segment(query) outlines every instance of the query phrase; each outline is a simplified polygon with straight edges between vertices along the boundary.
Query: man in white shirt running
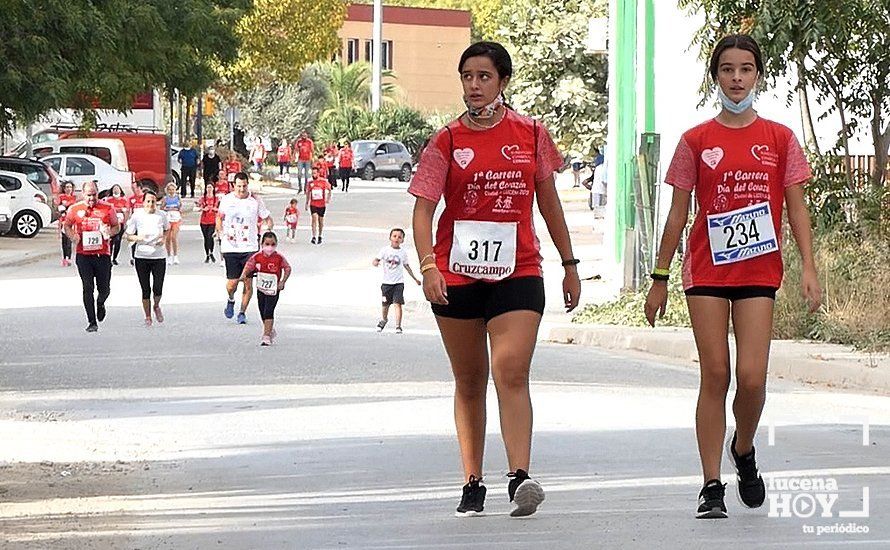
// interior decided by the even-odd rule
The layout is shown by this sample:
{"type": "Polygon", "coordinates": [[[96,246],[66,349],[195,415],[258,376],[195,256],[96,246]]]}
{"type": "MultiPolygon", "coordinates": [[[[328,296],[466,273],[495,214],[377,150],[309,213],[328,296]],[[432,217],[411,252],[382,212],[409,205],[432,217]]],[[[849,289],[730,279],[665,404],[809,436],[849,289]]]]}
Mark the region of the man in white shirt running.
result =
{"type": "MultiPolygon", "coordinates": [[[[259,197],[252,195],[248,190],[248,177],[246,173],[240,172],[235,175],[233,192],[223,196],[220,200],[216,224],[216,231],[221,243],[220,248],[226,269],[228,300],[225,309],[225,316],[230,319],[234,316],[235,294],[244,266],[249,258],[259,250],[259,238],[262,224],[270,231],[273,227],[273,220],[270,212],[259,197]]],[[[240,312],[237,317],[238,324],[246,324],[246,311],[252,294],[252,279],[247,279],[243,284],[240,312]]]]}

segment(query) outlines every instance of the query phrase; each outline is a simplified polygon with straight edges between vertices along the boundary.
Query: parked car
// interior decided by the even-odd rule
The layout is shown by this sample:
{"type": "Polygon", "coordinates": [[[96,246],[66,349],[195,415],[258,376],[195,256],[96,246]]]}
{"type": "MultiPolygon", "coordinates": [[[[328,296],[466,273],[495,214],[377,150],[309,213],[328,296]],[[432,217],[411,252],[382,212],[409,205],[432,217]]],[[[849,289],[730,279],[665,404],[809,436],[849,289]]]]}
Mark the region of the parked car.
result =
{"type": "Polygon", "coordinates": [[[118,139],[92,138],[83,138],[81,139],[63,139],[47,142],[33,149],[34,155],[39,158],[54,154],[70,154],[91,155],[104,161],[119,170],[129,171],[129,161],[127,152],[122,141],[118,139]]]}
{"type": "MultiPolygon", "coordinates": [[[[22,173],[42,191],[51,202],[54,202],[61,192],[61,184],[60,179],[56,171],[41,162],[37,160],[14,157],[0,157],[0,170],[22,173]]],[[[58,213],[52,208],[52,219],[54,220],[58,217],[58,213]]]]}
{"type": "Polygon", "coordinates": [[[108,191],[116,184],[121,186],[125,193],[132,189],[136,181],[133,171],[123,171],[117,169],[101,159],[90,155],[68,154],[53,154],[42,158],[41,161],[53,169],[63,181],[72,181],[77,191],[81,191],[84,183],[94,180],[98,180],[98,188],[100,195],[108,191]]]}
{"type": "Polygon", "coordinates": [[[52,209],[47,203],[47,195],[41,190],[22,173],[7,171],[0,171],[0,235],[13,231],[21,237],[32,238],[44,227],[48,226],[52,221],[52,209]]]}
{"type": "Polygon", "coordinates": [[[359,140],[350,143],[354,153],[353,170],[356,175],[365,180],[371,180],[381,176],[397,177],[402,181],[409,182],[412,172],[412,158],[406,147],[400,142],[380,140],[359,140]]]}
{"type": "Polygon", "coordinates": [[[126,165],[121,165],[113,159],[109,160],[103,152],[77,151],[56,149],[51,152],[59,153],[88,153],[99,157],[121,170],[132,170],[139,185],[150,185],[159,189],[172,179],[178,181],[178,174],[174,175],[171,170],[170,146],[169,139],[166,134],[156,129],[129,127],[92,131],[84,133],[80,129],[72,127],[55,126],[36,134],[32,139],[34,153],[41,157],[45,148],[57,140],[70,142],[81,139],[119,139],[126,153],[127,161],[126,165]]]}

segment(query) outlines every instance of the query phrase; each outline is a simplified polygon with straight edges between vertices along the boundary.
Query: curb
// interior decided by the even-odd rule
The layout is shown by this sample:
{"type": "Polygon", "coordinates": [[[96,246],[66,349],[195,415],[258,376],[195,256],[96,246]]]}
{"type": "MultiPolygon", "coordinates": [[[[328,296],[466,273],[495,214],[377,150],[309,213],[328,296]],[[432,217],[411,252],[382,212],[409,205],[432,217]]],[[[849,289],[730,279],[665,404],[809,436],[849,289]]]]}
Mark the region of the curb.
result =
{"type": "MultiPolygon", "coordinates": [[[[769,369],[769,377],[873,393],[890,394],[890,357],[883,354],[872,355],[853,351],[845,346],[799,341],[773,340],[771,347],[769,369]]],[[[655,355],[688,363],[698,363],[698,355],[691,329],[659,327],[647,328],[604,325],[574,325],[564,324],[551,327],[546,340],[551,342],[599,347],[612,350],[631,350],[655,355]]],[[[734,343],[731,339],[731,356],[734,355],[734,343]]]]}

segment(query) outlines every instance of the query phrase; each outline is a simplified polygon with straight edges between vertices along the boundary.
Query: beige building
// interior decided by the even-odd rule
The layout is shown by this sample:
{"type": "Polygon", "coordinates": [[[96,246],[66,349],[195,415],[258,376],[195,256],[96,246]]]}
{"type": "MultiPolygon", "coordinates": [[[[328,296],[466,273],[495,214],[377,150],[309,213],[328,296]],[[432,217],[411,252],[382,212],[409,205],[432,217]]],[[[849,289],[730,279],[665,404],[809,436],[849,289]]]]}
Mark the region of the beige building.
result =
{"type": "MultiPolygon", "coordinates": [[[[471,44],[471,17],[469,11],[384,6],[382,31],[383,45],[382,61],[385,69],[391,69],[396,76],[395,84],[399,89],[400,101],[425,113],[440,112],[449,113],[463,110],[462,92],[457,70],[460,55],[471,44]]],[[[340,59],[344,63],[370,60],[372,48],[372,6],[353,4],[348,7],[347,17],[339,33],[342,43],[340,59]]]]}

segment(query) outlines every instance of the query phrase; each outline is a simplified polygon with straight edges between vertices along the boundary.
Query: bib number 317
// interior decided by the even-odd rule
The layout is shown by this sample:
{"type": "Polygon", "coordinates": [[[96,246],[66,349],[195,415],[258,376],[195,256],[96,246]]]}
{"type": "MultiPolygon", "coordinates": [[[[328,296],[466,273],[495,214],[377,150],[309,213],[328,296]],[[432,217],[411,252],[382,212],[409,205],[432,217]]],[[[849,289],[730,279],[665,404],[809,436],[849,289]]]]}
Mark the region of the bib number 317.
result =
{"type": "Polygon", "coordinates": [[[449,264],[451,272],[477,279],[492,280],[501,280],[511,275],[515,271],[516,254],[517,222],[490,222],[461,220],[454,223],[454,235],[449,264]]]}
{"type": "Polygon", "coordinates": [[[709,215],[707,219],[712,261],[714,265],[723,265],[742,261],[779,251],[769,203],[765,202],[725,213],[709,215]]]}

